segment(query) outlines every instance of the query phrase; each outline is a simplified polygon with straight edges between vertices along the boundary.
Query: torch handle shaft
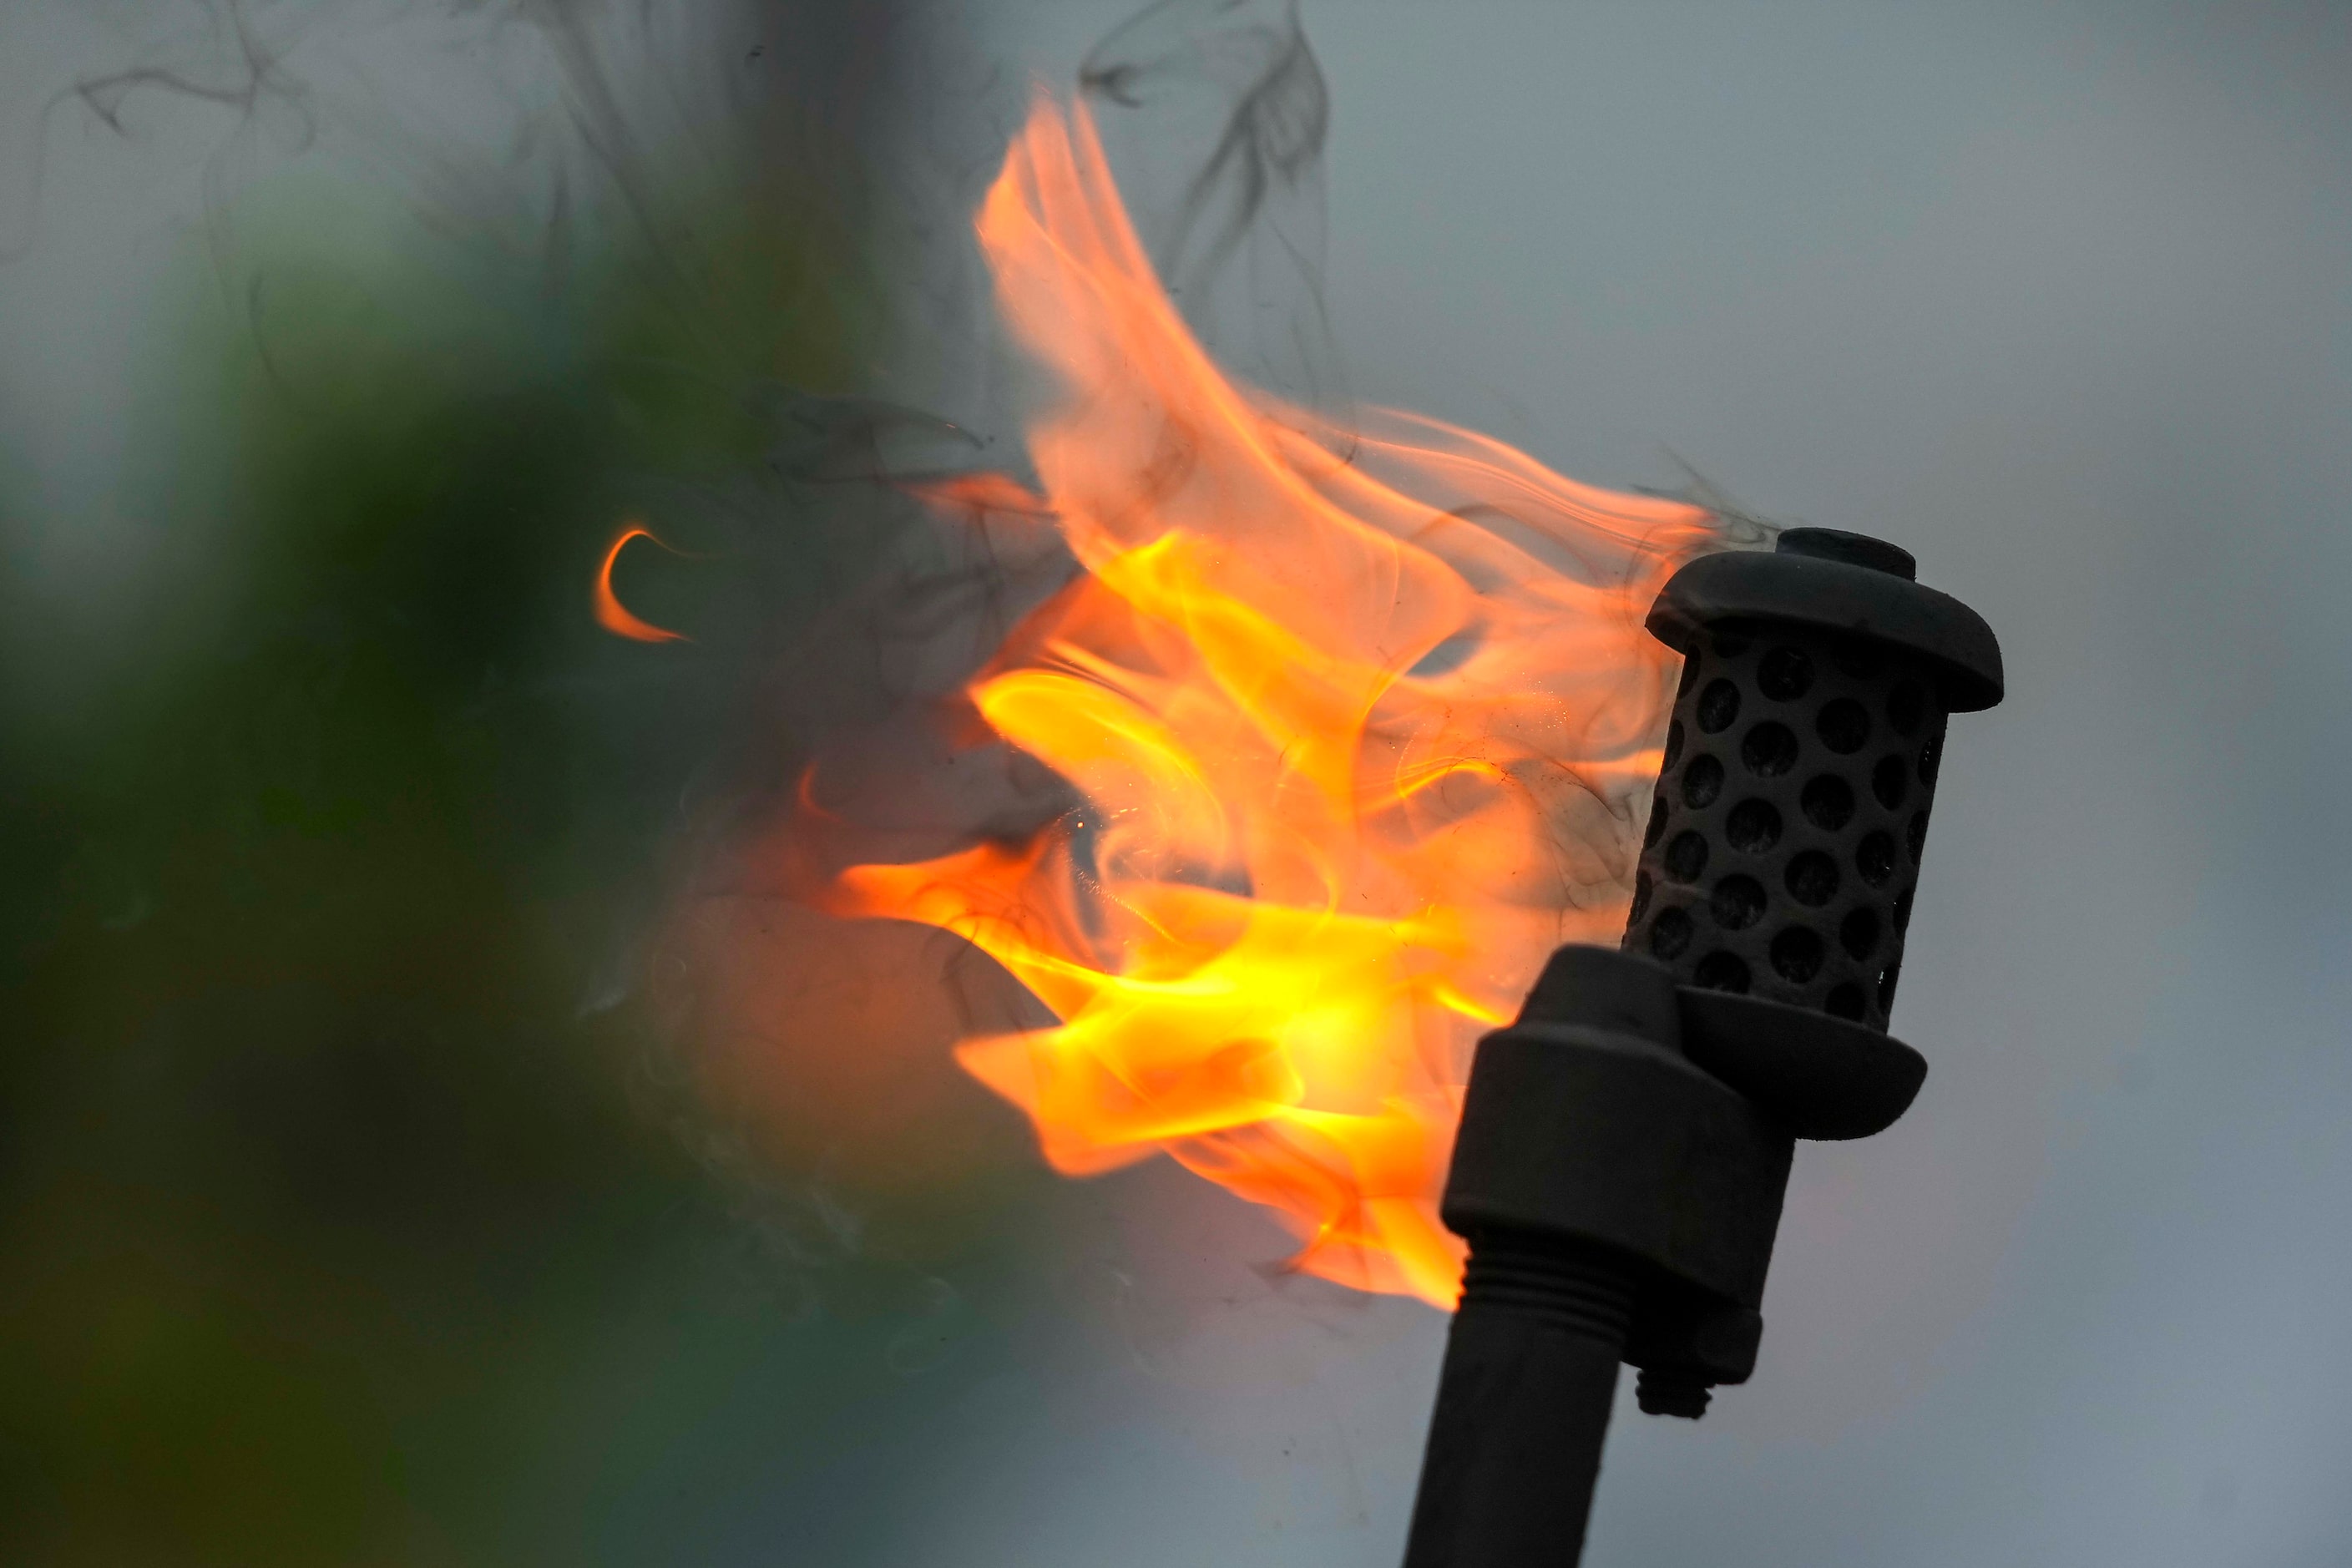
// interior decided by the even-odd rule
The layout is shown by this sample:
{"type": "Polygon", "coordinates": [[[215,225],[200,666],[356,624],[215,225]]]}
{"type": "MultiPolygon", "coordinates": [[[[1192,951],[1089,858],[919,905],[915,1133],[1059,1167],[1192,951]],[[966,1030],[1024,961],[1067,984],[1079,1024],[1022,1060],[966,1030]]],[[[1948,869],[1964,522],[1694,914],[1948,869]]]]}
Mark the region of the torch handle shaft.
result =
{"type": "Polygon", "coordinates": [[[1634,1294],[1631,1260],[1605,1247],[1557,1238],[1487,1234],[1473,1240],[1461,1302],[1453,1321],[1405,1557],[1405,1568],[1573,1568],[1580,1554],[1634,1294]]]}

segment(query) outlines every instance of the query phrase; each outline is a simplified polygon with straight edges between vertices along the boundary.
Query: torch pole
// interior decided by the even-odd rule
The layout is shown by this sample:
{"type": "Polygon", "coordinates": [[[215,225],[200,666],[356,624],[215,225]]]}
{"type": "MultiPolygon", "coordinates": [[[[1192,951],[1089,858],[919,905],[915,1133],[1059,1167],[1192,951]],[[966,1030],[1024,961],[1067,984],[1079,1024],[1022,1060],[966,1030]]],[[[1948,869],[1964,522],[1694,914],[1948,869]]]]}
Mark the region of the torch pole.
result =
{"type": "Polygon", "coordinates": [[[1634,1298],[1630,1260],[1600,1247],[1549,1247],[1538,1238],[1494,1233],[1481,1237],[1470,1255],[1463,1299],[1452,1323],[1405,1560],[1407,1568],[1574,1563],[1584,1536],[1634,1298]]]}
{"type": "Polygon", "coordinates": [[[1773,552],[1719,553],[1687,564],[1665,584],[1647,625],[1685,659],[1622,950],[1567,946],[1554,953],[1515,1021],[1478,1044],[1441,1215],[1469,1244],[1463,1291],[1450,1331],[1404,1561],[1407,1568],[1571,1568],[1580,1559],[1622,1361],[1641,1369],[1636,1398],[1644,1413],[1698,1417],[1714,1385],[1744,1382],[1754,1367],[1760,1304],[1795,1140],[1870,1136],[1906,1110],[1927,1073],[1923,1058],[1886,1032],[1948,714],[1991,707],[2003,694],[2000,653],[1990,627],[1964,605],[1916,584],[1908,552],[1864,535],[1788,530],[1773,552]]]}

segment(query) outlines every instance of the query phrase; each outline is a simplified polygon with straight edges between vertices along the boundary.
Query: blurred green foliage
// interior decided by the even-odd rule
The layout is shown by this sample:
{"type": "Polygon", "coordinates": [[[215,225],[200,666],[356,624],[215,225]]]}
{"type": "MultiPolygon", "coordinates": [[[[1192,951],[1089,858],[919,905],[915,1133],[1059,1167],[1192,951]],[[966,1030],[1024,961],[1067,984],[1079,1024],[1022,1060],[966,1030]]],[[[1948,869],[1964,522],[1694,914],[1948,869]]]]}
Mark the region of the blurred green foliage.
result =
{"type": "MultiPolygon", "coordinates": [[[[399,246],[330,211],[245,239],[250,268],[197,285],[153,498],[154,561],[124,637],[77,676],[68,708],[39,700],[41,660],[82,656],[33,580],[0,574],[0,615],[25,679],[0,725],[0,920],[7,1003],[0,1076],[0,1562],[205,1564],[709,1561],[685,1524],[891,1420],[894,1318],[832,1322],[739,1215],[743,1195],[689,1153],[646,1018],[597,978],[652,903],[656,842],[731,696],[707,652],[620,643],[590,625],[585,589],[601,550],[644,474],[719,476],[757,459],[761,384],[847,385],[864,330],[846,238],[755,203],[676,250],[610,248],[558,288],[538,271],[399,246]]],[[[943,1282],[926,1277],[897,1292],[936,1316],[943,1282]]]]}

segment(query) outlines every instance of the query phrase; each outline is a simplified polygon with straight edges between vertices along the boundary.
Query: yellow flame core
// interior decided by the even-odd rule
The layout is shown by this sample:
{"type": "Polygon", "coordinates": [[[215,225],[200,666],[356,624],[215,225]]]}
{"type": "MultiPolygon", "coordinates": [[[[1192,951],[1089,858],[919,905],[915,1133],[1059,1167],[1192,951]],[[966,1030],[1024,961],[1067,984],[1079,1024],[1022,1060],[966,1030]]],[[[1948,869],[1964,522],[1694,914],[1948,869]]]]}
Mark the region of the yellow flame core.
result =
{"type": "Polygon", "coordinates": [[[1676,661],[1640,629],[1663,575],[1714,536],[1698,507],[1583,487],[1482,436],[1389,411],[1349,430],[1229,382],[1182,324],[1130,229],[1087,115],[1040,100],[984,203],[976,226],[1008,319],[1067,393],[1027,434],[1043,496],[1004,483],[962,487],[965,506],[1001,491],[1048,510],[1087,574],[1029,617],[968,693],[994,734],[1064,775],[1088,806],[1023,844],[990,843],[921,864],[853,867],[827,892],[835,913],[920,921],[961,934],[992,956],[1052,1010],[1055,1026],[963,1041],[961,1064],[1029,1115],[1055,1169],[1097,1173],[1160,1152],[1285,1218],[1303,1239],[1296,1267],[1360,1288],[1454,1302],[1461,1250],[1435,1215],[1470,1045],[1509,1013],[1551,945],[1616,937],[1676,661]]]}

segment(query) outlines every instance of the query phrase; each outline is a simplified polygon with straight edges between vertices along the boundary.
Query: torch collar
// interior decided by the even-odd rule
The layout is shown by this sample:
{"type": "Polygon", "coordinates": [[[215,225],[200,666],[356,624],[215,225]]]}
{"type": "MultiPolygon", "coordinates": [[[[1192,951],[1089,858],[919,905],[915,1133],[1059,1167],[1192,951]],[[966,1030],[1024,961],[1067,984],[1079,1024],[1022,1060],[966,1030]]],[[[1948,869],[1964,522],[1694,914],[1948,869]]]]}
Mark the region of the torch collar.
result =
{"type": "Polygon", "coordinates": [[[1864,1025],[1769,999],[1676,984],[1668,970],[1639,954],[1572,943],[1556,950],[1528,994],[1512,1029],[1550,1026],[1597,1030],[1615,1039],[1645,1042],[1685,1059],[1734,1089],[1799,1139],[1839,1142],[1870,1136],[1890,1125],[1910,1108],[1928,1070],[1924,1058],[1909,1045],[1864,1025]]]}

